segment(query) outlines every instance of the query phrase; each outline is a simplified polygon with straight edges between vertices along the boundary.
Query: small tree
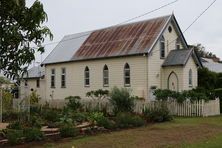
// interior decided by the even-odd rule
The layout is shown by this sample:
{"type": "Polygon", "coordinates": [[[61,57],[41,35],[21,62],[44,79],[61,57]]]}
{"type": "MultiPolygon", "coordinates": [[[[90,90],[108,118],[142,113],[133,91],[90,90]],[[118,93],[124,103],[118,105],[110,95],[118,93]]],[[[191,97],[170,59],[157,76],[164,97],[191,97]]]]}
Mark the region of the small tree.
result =
{"type": "Polygon", "coordinates": [[[91,97],[93,99],[97,100],[101,100],[107,98],[109,94],[109,91],[107,90],[98,89],[98,90],[87,92],[86,95],[87,97],[91,97]]]}
{"type": "Polygon", "coordinates": [[[68,101],[67,106],[67,107],[73,111],[75,111],[79,109],[80,107],[81,109],[82,104],[81,106],[80,99],[82,99],[78,96],[71,96],[67,97],[64,99],[68,101]]]}
{"type": "Polygon", "coordinates": [[[109,101],[110,101],[114,108],[114,110],[113,108],[114,113],[123,112],[132,112],[134,108],[135,104],[134,102],[135,98],[135,97],[132,96],[130,90],[129,90],[125,88],[120,88],[120,89],[116,87],[112,88],[112,89],[110,93],[110,97],[109,101]]]}

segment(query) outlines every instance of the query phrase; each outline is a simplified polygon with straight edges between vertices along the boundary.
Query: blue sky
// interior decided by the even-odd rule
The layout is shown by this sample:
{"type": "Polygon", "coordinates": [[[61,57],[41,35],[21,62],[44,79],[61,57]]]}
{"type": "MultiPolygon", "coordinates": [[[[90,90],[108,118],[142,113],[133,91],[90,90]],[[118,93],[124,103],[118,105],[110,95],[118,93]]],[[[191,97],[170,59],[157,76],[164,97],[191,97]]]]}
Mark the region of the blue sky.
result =
{"type": "MultiPolygon", "coordinates": [[[[147,12],[175,0],[107,0],[95,0],[91,1],[87,0],[39,0],[44,4],[44,8],[48,16],[48,21],[46,24],[51,30],[54,35],[54,39],[53,42],[61,40],[64,35],[69,34],[92,30],[109,26],[117,24],[131,18],[147,12]]],[[[205,46],[207,50],[212,52],[222,58],[222,26],[221,28],[222,20],[222,0],[217,0],[213,6],[184,34],[188,44],[195,44],[200,43],[205,46]]],[[[183,32],[191,23],[213,0],[180,0],[175,3],[169,6],[150,14],[140,18],[132,21],[133,22],[147,19],[152,18],[158,16],[171,14],[173,12],[175,15],[180,26],[183,32]]],[[[55,46],[56,44],[46,46],[46,52],[42,56],[38,55],[36,57],[36,61],[39,62],[45,58],[55,46]]],[[[30,5],[35,1],[33,0],[28,0],[26,4],[30,5]]],[[[47,39],[45,43],[51,43],[47,39]]]]}

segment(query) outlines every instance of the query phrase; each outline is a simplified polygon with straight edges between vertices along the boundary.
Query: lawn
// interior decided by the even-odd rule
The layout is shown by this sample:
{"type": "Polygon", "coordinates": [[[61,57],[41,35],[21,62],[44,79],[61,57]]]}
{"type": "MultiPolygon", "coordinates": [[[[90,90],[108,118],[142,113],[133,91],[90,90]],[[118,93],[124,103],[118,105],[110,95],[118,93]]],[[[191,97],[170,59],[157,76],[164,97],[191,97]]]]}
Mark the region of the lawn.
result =
{"type": "Polygon", "coordinates": [[[134,148],[135,147],[145,148],[150,147],[207,147],[222,147],[222,119],[221,115],[216,117],[200,118],[175,118],[175,120],[170,122],[155,124],[148,125],[144,127],[119,131],[108,133],[100,134],[93,136],[88,136],[79,138],[71,139],[67,139],[60,141],[45,144],[40,146],[41,145],[33,144],[37,147],[44,147],[69,148],[73,146],[76,148],[93,148],[116,147],[114,148],[130,147],[134,148]]]}

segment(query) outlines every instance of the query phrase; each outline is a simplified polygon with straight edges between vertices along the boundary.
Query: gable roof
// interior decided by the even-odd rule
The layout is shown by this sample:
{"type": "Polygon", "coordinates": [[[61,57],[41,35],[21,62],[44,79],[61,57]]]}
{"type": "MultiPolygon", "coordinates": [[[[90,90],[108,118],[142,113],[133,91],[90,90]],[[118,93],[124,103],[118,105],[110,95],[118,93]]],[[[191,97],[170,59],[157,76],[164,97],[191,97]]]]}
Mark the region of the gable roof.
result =
{"type": "Polygon", "coordinates": [[[89,59],[105,57],[109,57],[131,55],[145,53],[147,53],[148,49],[150,49],[153,43],[160,33],[162,29],[170,17],[171,16],[163,16],[165,17],[161,17],[149,20],[134,23],[118,26],[112,27],[105,29],[98,30],[91,33],[91,34],[74,55],[72,59],[72,60],[83,59],[89,59]]]}
{"type": "Polygon", "coordinates": [[[33,67],[28,70],[26,76],[25,74],[23,78],[25,79],[40,78],[44,76],[45,74],[45,72],[44,67],[40,66],[35,66],[33,67]]]}
{"type": "Polygon", "coordinates": [[[222,63],[215,62],[211,59],[203,58],[201,58],[203,65],[203,66],[207,68],[211,71],[218,73],[222,73],[222,63]]]}
{"type": "Polygon", "coordinates": [[[157,42],[160,37],[162,33],[165,29],[169,22],[173,22],[176,27],[176,31],[181,34],[180,36],[184,44],[187,45],[182,33],[179,27],[173,14],[171,15],[163,16],[143,21],[105,28],[106,29],[101,29],[93,31],[80,33],[66,36],[63,38],[55,48],[43,62],[42,64],[48,64],[68,62],[74,61],[94,59],[114,57],[123,56],[127,56],[145,54],[149,53],[157,42]]]}
{"type": "Polygon", "coordinates": [[[198,61],[200,60],[196,58],[198,58],[195,53],[193,49],[178,49],[176,50],[171,50],[167,57],[166,58],[162,65],[162,67],[175,66],[182,66],[186,65],[187,61],[189,60],[190,56],[193,56],[195,63],[201,67],[202,67],[202,64],[198,61]]]}

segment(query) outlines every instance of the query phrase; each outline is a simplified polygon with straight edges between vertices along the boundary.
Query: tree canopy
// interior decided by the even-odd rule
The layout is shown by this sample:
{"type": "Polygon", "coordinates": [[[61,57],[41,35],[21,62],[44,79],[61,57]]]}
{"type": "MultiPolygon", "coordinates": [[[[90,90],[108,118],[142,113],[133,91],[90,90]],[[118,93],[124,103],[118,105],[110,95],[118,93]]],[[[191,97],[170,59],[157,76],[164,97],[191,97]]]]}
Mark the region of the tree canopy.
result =
{"type": "Polygon", "coordinates": [[[47,20],[47,15],[44,9],[42,4],[37,0],[29,7],[26,6],[26,0],[0,0],[0,56],[1,54],[0,61],[0,70],[8,77],[13,78],[17,77],[27,71],[28,66],[35,58],[34,54],[37,52],[44,52],[44,47],[41,46],[44,41],[48,36],[51,40],[53,36],[49,28],[43,25],[47,20]]]}

